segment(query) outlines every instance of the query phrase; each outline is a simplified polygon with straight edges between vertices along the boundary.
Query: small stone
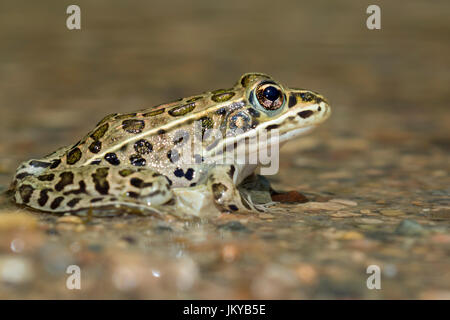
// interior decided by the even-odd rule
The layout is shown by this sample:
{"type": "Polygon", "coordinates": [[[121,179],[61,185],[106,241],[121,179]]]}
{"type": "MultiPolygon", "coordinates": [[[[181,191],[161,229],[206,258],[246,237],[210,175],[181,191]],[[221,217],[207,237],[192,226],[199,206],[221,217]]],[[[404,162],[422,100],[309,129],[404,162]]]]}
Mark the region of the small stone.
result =
{"type": "Polygon", "coordinates": [[[238,247],[236,245],[228,244],[222,248],[221,253],[222,259],[226,262],[233,262],[237,257],[239,253],[238,247]]]}
{"type": "Polygon", "coordinates": [[[284,203],[303,203],[308,202],[308,199],[302,194],[296,191],[289,191],[291,192],[281,193],[273,193],[271,197],[273,201],[284,203]]]}
{"type": "Polygon", "coordinates": [[[361,218],[357,220],[358,223],[365,224],[369,224],[371,225],[376,224],[380,224],[384,223],[384,221],[379,219],[367,218],[361,218]]]}
{"type": "Polygon", "coordinates": [[[308,210],[321,210],[336,211],[341,210],[346,208],[346,206],[338,203],[328,202],[309,202],[307,203],[302,205],[302,208],[308,210]]]}
{"type": "Polygon", "coordinates": [[[357,202],[345,199],[332,199],[328,201],[341,204],[348,206],[357,206],[358,204],[357,202]]]}
{"type": "Polygon", "coordinates": [[[380,213],[385,216],[396,216],[405,215],[405,213],[403,211],[395,209],[382,209],[384,210],[380,210],[380,213]]]}
{"type": "Polygon", "coordinates": [[[33,276],[33,268],[31,262],[25,258],[21,257],[2,257],[0,260],[0,279],[2,282],[17,285],[23,284],[28,282],[32,280],[33,276]]]}
{"type": "Polygon", "coordinates": [[[314,267],[313,265],[307,264],[301,264],[296,267],[295,272],[301,283],[307,285],[313,285],[317,283],[318,277],[318,273],[314,267]]]}
{"type": "Polygon", "coordinates": [[[77,224],[81,224],[84,222],[79,217],[71,215],[66,215],[68,216],[63,216],[57,219],[57,223],[62,223],[77,224]]]}
{"type": "Polygon", "coordinates": [[[407,236],[418,236],[423,235],[426,231],[424,227],[414,220],[406,219],[400,222],[395,231],[396,234],[407,236]]]}
{"type": "Polygon", "coordinates": [[[359,214],[350,212],[346,212],[338,211],[340,212],[333,213],[329,216],[336,218],[344,218],[353,217],[357,217],[362,216],[359,214]]]}
{"type": "Polygon", "coordinates": [[[338,238],[338,239],[343,240],[359,240],[364,238],[364,236],[362,233],[354,231],[349,231],[341,234],[338,238]]]}
{"type": "Polygon", "coordinates": [[[248,232],[250,231],[247,227],[240,222],[238,221],[231,221],[221,225],[217,228],[229,231],[233,231],[248,232]]]}

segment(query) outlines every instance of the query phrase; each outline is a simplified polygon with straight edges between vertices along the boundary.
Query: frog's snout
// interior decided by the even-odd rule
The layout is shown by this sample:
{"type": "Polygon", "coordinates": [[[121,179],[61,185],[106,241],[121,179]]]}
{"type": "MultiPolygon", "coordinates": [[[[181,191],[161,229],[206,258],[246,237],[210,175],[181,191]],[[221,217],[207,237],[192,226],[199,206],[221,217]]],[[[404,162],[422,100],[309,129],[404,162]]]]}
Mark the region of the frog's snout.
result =
{"type": "Polygon", "coordinates": [[[289,97],[288,106],[290,110],[297,112],[298,116],[305,121],[312,122],[316,124],[322,123],[324,121],[331,115],[331,108],[329,103],[327,99],[323,96],[315,92],[307,90],[301,89],[294,89],[289,93],[289,97]]]}

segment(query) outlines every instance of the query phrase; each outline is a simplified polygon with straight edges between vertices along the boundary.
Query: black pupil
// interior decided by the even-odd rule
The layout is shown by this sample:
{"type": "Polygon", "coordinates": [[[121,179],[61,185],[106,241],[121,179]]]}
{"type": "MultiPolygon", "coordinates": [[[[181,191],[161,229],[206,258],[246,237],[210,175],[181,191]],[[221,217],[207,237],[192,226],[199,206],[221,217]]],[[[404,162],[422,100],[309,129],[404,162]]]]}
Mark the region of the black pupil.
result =
{"type": "Polygon", "coordinates": [[[280,94],[280,91],[276,88],[272,86],[269,86],[265,88],[263,92],[264,97],[271,101],[274,101],[279,98],[280,94]]]}

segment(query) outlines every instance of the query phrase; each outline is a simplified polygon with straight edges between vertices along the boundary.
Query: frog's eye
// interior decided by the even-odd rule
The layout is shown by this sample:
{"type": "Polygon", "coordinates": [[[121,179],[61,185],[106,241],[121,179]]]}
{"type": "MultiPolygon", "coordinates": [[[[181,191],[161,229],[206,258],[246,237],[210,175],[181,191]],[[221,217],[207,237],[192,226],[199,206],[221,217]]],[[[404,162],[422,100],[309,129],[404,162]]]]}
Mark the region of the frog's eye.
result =
{"type": "Polygon", "coordinates": [[[283,106],[284,100],[284,95],[282,89],[277,85],[273,83],[262,83],[257,87],[255,91],[255,95],[259,103],[264,109],[269,110],[276,110],[283,106]]]}

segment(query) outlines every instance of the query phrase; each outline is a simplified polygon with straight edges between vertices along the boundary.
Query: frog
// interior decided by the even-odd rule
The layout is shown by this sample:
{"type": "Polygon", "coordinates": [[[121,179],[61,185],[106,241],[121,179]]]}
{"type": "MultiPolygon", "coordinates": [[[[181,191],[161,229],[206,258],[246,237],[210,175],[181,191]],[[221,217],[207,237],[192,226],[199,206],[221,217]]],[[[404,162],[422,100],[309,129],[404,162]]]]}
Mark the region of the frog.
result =
{"type": "Polygon", "coordinates": [[[114,113],[105,117],[88,133],[76,143],[59,149],[42,158],[25,161],[18,167],[10,187],[16,203],[36,210],[53,213],[118,212],[158,213],[165,212],[186,212],[197,215],[206,208],[212,208],[221,213],[243,213],[258,210],[256,205],[239,191],[238,187],[245,179],[253,177],[260,163],[249,163],[235,160],[236,148],[228,148],[242,145],[255,152],[269,144],[253,138],[263,134],[277,136],[276,143],[281,144],[309,132],[327,119],[332,112],[328,101],[319,93],[305,89],[286,87],[267,74],[253,72],[243,74],[232,88],[209,91],[131,113],[114,113]]]}

